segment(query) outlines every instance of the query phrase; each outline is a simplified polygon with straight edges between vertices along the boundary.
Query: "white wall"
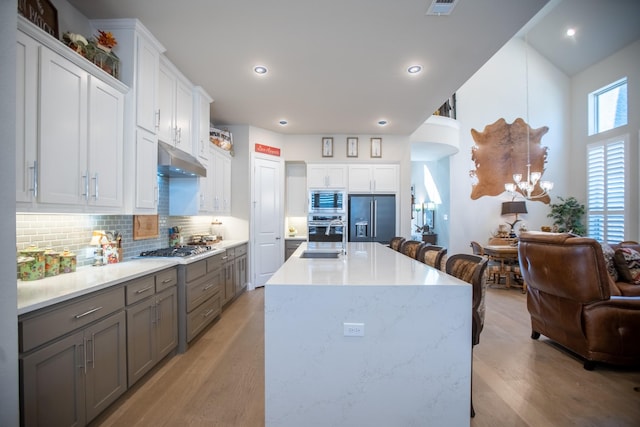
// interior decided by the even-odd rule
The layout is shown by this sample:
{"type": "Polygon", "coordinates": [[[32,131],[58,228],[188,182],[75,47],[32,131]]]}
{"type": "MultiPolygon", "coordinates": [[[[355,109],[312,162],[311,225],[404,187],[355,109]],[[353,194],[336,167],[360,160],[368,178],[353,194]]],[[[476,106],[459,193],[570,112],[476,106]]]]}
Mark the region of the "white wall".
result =
{"type": "Polygon", "coordinates": [[[567,165],[573,177],[569,184],[569,190],[581,200],[586,200],[586,188],[584,184],[586,180],[586,146],[593,142],[618,136],[629,135],[627,163],[629,174],[625,183],[626,203],[626,214],[625,225],[626,239],[638,241],[640,236],[640,216],[639,197],[640,189],[638,165],[640,161],[639,156],[640,102],[640,39],[597,64],[577,75],[572,80],[571,90],[572,94],[571,102],[574,106],[571,124],[573,139],[571,158],[575,160],[567,165]],[[596,136],[588,136],[587,107],[588,94],[624,77],[628,77],[628,125],[608,131],[596,136]]]}
{"type": "Polygon", "coordinates": [[[17,426],[19,421],[18,356],[17,321],[17,287],[10,285],[15,283],[16,275],[15,252],[16,243],[15,224],[15,155],[16,117],[15,101],[16,97],[16,31],[17,23],[16,2],[2,1],[0,7],[0,125],[3,141],[3,154],[0,158],[0,191],[0,221],[4,224],[3,237],[5,251],[0,259],[0,331],[0,426],[17,426]]]}
{"type": "MultiPolygon", "coordinates": [[[[450,157],[450,180],[451,192],[449,253],[471,252],[469,244],[472,239],[484,243],[497,229],[499,224],[513,221],[513,217],[501,218],[501,202],[512,200],[508,195],[494,196],[484,196],[476,200],[470,198],[472,188],[468,172],[475,168],[471,158],[471,148],[474,144],[470,129],[483,131],[484,127],[503,117],[509,124],[521,116],[534,128],[549,126],[549,131],[542,139],[542,145],[549,147],[546,169],[544,177],[555,183],[552,196],[552,202],[556,201],[557,194],[564,197],[572,195],[566,181],[570,178],[566,165],[569,159],[571,137],[569,124],[570,116],[570,82],[568,77],[558,70],[532,48],[519,39],[513,39],[498,52],[457,91],[457,117],[461,125],[460,152],[450,157]],[[529,67],[528,114],[527,121],[527,83],[525,79],[526,61],[529,67]]],[[[520,216],[529,229],[538,229],[542,225],[550,224],[548,205],[538,202],[527,201],[528,213],[520,216]]]]}

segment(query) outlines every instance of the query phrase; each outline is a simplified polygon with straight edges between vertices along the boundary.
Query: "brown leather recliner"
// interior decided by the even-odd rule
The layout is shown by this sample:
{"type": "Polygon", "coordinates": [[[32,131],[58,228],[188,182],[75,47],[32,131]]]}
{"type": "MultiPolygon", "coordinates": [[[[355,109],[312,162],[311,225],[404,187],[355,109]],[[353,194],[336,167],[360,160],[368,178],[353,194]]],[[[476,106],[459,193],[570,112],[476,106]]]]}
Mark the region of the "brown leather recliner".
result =
{"type": "Polygon", "coordinates": [[[584,369],[593,369],[595,362],[632,366],[640,365],[640,297],[610,296],[609,278],[600,244],[595,239],[573,236],[566,233],[532,232],[521,232],[519,247],[519,260],[523,277],[527,284],[527,307],[531,317],[532,338],[537,339],[541,333],[585,359],[584,369]]]}

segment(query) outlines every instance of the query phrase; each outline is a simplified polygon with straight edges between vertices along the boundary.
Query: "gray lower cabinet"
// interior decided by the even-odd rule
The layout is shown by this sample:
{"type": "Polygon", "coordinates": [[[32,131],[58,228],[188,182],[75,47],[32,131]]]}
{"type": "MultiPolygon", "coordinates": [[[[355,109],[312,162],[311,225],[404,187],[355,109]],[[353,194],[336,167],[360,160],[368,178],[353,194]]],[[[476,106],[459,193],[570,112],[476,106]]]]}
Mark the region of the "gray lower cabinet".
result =
{"type": "Polygon", "coordinates": [[[304,240],[294,239],[296,240],[290,239],[286,239],[285,242],[285,261],[294,253],[303,241],[304,240]]]}
{"type": "Polygon", "coordinates": [[[223,306],[229,302],[234,299],[236,291],[235,290],[235,249],[231,248],[226,250],[226,255],[223,257],[224,261],[224,295],[223,306]]]}
{"type": "Polygon", "coordinates": [[[235,258],[234,262],[235,268],[235,294],[238,295],[246,289],[247,285],[247,260],[248,258],[247,253],[248,245],[246,244],[235,247],[235,258]]]}
{"type": "Polygon", "coordinates": [[[184,299],[184,303],[180,303],[179,313],[181,317],[179,335],[179,352],[186,351],[187,343],[191,341],[220,315],[225,292],[224,287],[224,253],[219,253],[202,260],[184,266],[184,290],[180,290],[179,302],[184,299]]]}
{"type": "Polygon", "coordinates": [[[24,316],[19,319],[20,331],[21,421],[23,426],[82,426],[88,423],[126,391],[126,321],[123,288],[113,290],[77,299],[70,303],[24,316]],[[56,336],[50,340],[50,330],[56,331],[56,336]]]}
{"type": "Polygon", "coordinates": [[[177,289],[178,277],[176,268],[172,268],[127,283],[125,287],[127,298],[127,345],[128,383],[130,387],[167,355],[178,346],[178,293],[177,289]]]}

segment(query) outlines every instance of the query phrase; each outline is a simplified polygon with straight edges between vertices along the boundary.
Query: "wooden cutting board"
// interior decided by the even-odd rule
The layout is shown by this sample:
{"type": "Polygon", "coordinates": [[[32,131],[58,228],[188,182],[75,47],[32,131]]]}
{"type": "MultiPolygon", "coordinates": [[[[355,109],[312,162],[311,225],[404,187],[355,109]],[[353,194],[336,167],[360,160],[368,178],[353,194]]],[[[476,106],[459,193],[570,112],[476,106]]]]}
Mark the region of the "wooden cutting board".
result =
{"type": "Polygon", "coordinates": [[[159,237],[159,226],[158,215],[133,215],[133,240],[137,240],[150,239],[159,237]]]}

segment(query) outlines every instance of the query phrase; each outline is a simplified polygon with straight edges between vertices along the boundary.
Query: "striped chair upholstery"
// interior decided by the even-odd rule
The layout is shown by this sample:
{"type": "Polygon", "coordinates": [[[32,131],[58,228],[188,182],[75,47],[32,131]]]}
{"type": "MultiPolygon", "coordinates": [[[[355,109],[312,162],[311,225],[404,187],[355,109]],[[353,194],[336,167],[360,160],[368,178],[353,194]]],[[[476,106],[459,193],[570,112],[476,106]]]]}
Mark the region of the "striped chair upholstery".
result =
{"type": "Polygon", "coordinates": [[[402,237],[398,236],[391,238],[389,245],[391,249],[398,251],[400,251],[401,246],[402,244],[406,239],[402,237]]]}
{"type": "Polygon", "coordinates": [[[424,245],[424,243],[419,241],[413,240],[408,240],[403,242],[400,249],[401,253],[414,259],[417,259],[417,255],[420,250],[424,245]]]}
{"type": "Polygon", "coordinates": [[[417,260],[422,262],[432,267],[442,270],[444,266],[442,262],[447,251],[447,249],[440,246],[432,245],[424,245],[420,250],[417,256],[417,260]]]}

